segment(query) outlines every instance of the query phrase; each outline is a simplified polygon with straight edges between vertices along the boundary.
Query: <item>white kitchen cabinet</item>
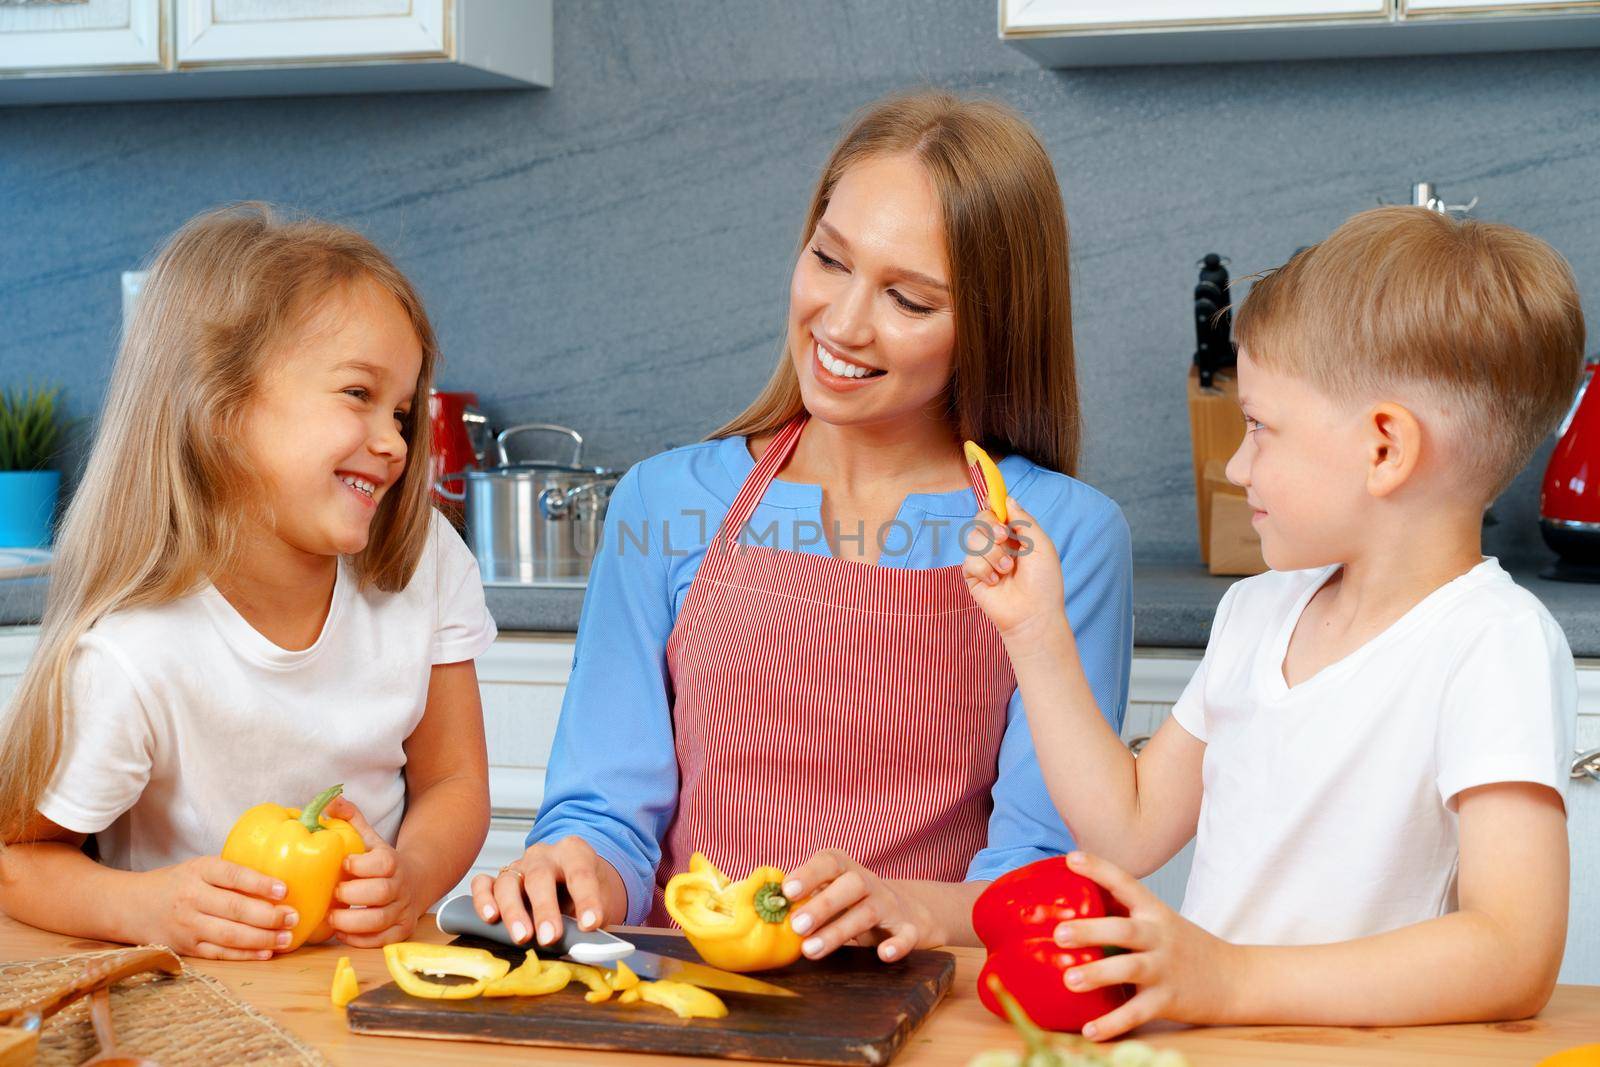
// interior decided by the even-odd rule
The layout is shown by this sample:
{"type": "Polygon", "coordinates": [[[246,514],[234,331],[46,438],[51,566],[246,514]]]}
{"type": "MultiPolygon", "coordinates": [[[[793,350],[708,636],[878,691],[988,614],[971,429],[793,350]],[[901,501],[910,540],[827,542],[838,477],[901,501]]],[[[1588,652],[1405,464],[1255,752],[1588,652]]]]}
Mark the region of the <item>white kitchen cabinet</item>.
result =
{"type": "Polygon", "coordinates": [[[373,59],[444,59],[451,54],[445,0],[178,0],[176,55],[179,67],[350,58],[373,59]]]}
{"type": "Polygon", "coordinates": [[[166,0],[85,0],[77,4],[0,4],[0,75],[36,72],[160,70],[164,62],[166,0]]]}
{"type": "Polygon", "coordinates": [[[1267,22],[1339,19],[1380,19],[1388,17],[1394,0],[1002,0],[1002,33],[1051,32],[1091,29],[1234,25],[1267,22]]]}
{"type": "Polygon", "coordinates": [[[1485,15],[1500,14],[1556,13],[1564,11],[1593,11],[1596,6],[1594,0],[1397,0],[1402,17],[1457,14],[1485,15]]]}
{"type": "Polygon", "coordinates": [[[87,0],[81,4],[8,4],[0,0],[0,106],[17,104],[470,89],[524,88],[551,85],[553,70],[553,0],[87,0]],[[99,22],[123,20],[148,31],[150,49],[138,63],[108,59],[106,30],[70,32],[70,19],[49,12],[93,9],[99,22]],[[31,25],[53,19],[64,25],[42,37],[31,25]],[[37,46],[40,39],[54,42],[48,51],[37,46]]]}
{"type": "MultiPolygon", "coordinates": [[[[492,874],[522,853],[525,838],[542,799],[545,772],[571,665],[574,637],[564,634],[520,635],[503,635],[477,663],[490,763],[491,829],[480,856],[457,890],[463,892],[474,873],[492,874]]],[[[1571,781],[1568,793],[1569,831],[1572,853],[1569,935],[1561,982],[1600,985],[1600,781],[1585,777],[1571,781]]],[[[1128,741],[1155,733],[1199,664],[1199,654],[1195,651],[1142,649],[1134,659],[1123,738],[1128,741]]],[[[1600,660],[1580,663],[1578,745],[1584,751],[1600,746],[1600,660]]],[[[36,627],[0,628],[0,708],[8,699],[36,641],[36,627]]],[[[1181,904],[1192,855],[1193,843],[1143,881],[1173,908],[1181,904]]]]}
{"type": "Polygon", "coordinates": [[[1062,68],[1150,64],[1309,59],[1594,47],[1600,44],[1600,3],[1588,0],[1242,0],[1000,0],[999,37],[1046,66],[1062,68]]]}

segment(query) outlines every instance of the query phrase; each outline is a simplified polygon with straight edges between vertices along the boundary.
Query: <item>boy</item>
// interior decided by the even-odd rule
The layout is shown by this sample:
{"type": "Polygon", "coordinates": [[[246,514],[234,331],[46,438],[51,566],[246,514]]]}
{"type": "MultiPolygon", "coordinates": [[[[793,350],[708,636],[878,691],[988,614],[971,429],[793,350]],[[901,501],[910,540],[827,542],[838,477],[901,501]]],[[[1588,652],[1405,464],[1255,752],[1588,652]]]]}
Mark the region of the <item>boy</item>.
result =
{"type": "MultiPolygon", "coordinates": [[[[1127,905],[1130,917],[1067,921],[1056,932],[1061,944],[1113,944],[1130,951],[1065,973],[1072,990],[1131,981],[1138,995],[1083,1031],[1108,1039],[1157,1016],[1186,1022],[1399,1025],[1532,1016],[1548,1001],[1561,963],[1569,897],[1564,791],[1575,732],[1576,678],[1569,645],[1547,610],[1480,550],[1482,513],[1561,418],[1580,374],[1585,329],[1570,269],[1546,243],[1507,226],[1452,219],[1421,208],[1367,210],[1257,284],[1237,312],[1240,398],[1248,430],[1226,473],[1248,495],[1270,572],[1234,584],[1219,604],[1204,660],[1167,720],[1136,761],[1096,711],[1062,607],[1060,564],[1045,531],[1029,531],[1034,550],[1022,555],[984,512],[1001,545],[964,565],[972,595],[1005,637],[1050,792],[1081,848],[1067,862],[1127,905]],[[1181,916],[1134,879],[1158,868],[1194,837],[1198,840],[1181,916]]],[[[1013,504],[1013,524],[1032,520],[1013,504]]]]}

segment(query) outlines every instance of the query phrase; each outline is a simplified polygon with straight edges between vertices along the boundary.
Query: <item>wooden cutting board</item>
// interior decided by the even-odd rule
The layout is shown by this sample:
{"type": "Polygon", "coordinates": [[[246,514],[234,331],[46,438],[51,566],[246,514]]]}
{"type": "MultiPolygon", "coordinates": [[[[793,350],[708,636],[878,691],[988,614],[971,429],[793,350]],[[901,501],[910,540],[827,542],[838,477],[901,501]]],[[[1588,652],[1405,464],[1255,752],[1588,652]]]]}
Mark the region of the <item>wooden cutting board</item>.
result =
{"type": "MultiPolygon", "coordinates": [[[[433,1001],[410,997],[391,983],[361,995],[347,1007],[347,1025],[357,1033],[470,1040],[563,1047],[825,1064],[887,1064],[949,990],[955,968],[954,956],[942,951],[917,951],[893,965],[880,962],[871,948],[843,948],[821,961],[802,960],[787,968],[761,973],[760,977],[800,994],[797,998],[752,996],[719,992],[730,1010],[726,1018],[682,1020],[666,1009],[644,1004],[586,1003],[580,983],[545,997],[433,1001]]],[[[628,932],[627,937],[640,949],[691,960],[699,958],[681,935],[628,932]]],[[[517,965],[524,952],[469,937],[455,942],[488,949],[517,965]]]]}

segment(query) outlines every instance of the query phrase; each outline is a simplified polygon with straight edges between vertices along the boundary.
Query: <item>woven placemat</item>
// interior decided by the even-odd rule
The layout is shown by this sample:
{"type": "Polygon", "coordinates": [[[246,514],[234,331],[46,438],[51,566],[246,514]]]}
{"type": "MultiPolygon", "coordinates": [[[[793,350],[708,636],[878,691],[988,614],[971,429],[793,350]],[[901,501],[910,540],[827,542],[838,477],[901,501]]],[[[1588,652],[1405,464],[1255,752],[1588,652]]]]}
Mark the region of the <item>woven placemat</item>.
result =
{"type": "MultiPolygon", "coordinates": [[[[140,974],[111,986],[110,1001],[115,1039],[120,1052],[152,1058],[164,1067],[223,1064],[300,1065],[326,1067],[328,1061],[314,1049],[229,991],[220,982],[185,965],[181,977],[140,974]]],[[[127,950],[115,949],[37,960],[0,963],[0,1009],[27,1005],[70,983],[81,974],[87,962],[121,954],[127,950]]],[[[85,997],[46,1021],[40,1034],[39,1065],[79,1065],[99,1051],[85,997]]]]}

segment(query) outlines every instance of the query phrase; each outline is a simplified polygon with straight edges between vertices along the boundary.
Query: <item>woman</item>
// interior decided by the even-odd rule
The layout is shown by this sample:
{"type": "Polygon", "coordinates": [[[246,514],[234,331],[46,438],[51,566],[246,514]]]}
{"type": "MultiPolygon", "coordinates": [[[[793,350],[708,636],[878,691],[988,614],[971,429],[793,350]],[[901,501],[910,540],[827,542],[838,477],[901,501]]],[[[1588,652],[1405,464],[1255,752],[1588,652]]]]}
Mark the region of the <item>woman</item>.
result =
{"type": "Polygon", "coordinates": [[[874,943],[890,961],[921,945],[972,942],[971,903],[990,878],[1072,845],[1045,792],[1006,654],[961,580],[962,529],[979,509],[960,445],[968,437],[989,447],[1009,485],[1063,550],[1067,605],[1099,704],[1121,719],[1131,652],[1131,564],[1127,526],[1113,502],[1074,479],[1080,427],[1071,333],[1066,223],[1052,165],[1030,128],[1004,106],[929,93],[885,100],[863,111],[832,153],[813,198],[793,276],[784,353],[764,393],[707,441],[643,460],[616,487],[590,581],[541,811],[524,855],[494,878],[474,879],[474,901],[486,918],[502,917],[518,941],[559,935],[561,896],[582,925],[666,920],[660,889],[699,850],[731,875],[768,863],[790,870],[784,892],[803,903],[790,916],[813,959],[847,942],[874,943]]]}

